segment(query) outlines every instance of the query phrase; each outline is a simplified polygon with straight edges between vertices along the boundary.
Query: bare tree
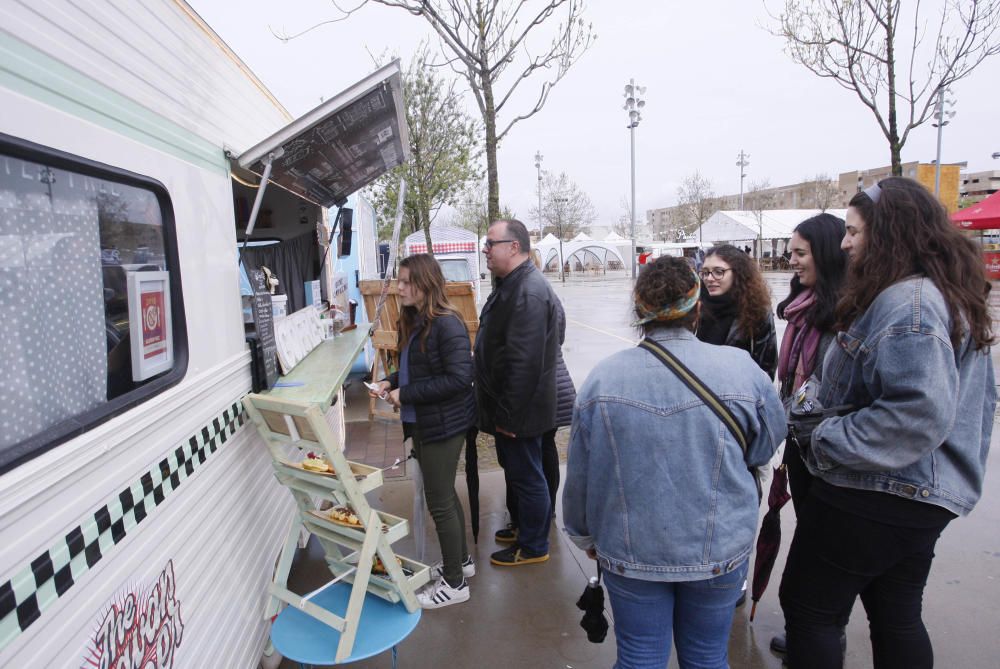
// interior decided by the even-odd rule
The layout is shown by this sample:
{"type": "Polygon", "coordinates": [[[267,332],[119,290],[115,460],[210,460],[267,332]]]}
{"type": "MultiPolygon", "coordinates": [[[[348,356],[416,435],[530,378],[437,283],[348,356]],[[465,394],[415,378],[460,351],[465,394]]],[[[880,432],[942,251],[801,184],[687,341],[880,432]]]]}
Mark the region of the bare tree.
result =
{"type": "Polygon", "coordinates": [[[626,239],[630,239],[632,235],[632,218],[631,205],[629,199],[623,195],[620,200],[620,205],[622,212],[619,216],[618,220],[612,225],[613,232],[626,239]]]}
{"type": "MultiPolygon", "coordinates": [[[[484,146],[487,160],[488,214],[492,221],[500,217],[500,203],[496,148],[515,124],[532,116],[542,109],[552,89],[596,39],[592,26],[583,20],[585,6],[581,0],[550,0],[540,7],[521,0],[369,0],[375,3],[402,10],[424,19],[438,35],[451,68],[466,79],[480,111],[485,129],[484,146]],[[514,95],[524,81],[541,80],[534,102],[520,113],[512,112],[501,128],[498,120],[514,102],[514,95]],[[559,22],[545,37],[538,34],[543,28],[551,26],[554,18],[559,22]]],[[[343,16],[323,23],[343,21],[370,1],[362,0],[352,9],[344,9],[332,0],[343,16]]],[[[282,39],[291,39],[299,35],[277,35],[282,39]]]]}
{"type": "Polygon", "coordinates": [[[548,172],[543,172],[541,207],[541,213],[536,209],[531,212],[543,225],[542,234],[553,233],[560,241],[560,275],[565,282],[564,265],[565,261],[562,244],[590,226],[597,217],[596,211],[588,195],[577,187],[564,172],[556,176],[548,172]]]}
{"type": "Polygon", "coordinates": [[[745,210],[751,213],[757,222],[758,227],[757,249],[757,258],[763,257],[763,235],[762,224],[764,212],[776,208],[778,200],[777,196],[771,189],[769,179],[751,180],[744,199],[745,203],[745,210]]]}
{"type": "Polygon", "coordinates": [[[685,236],[693,233],[697,230],[699,237],[699,244],[702,244],[701,233],[701,225],[718,209],[716,197],[710,180],[696,171],[691,175],[686,177],[677,191],[678,205],[678,210],[677,222],[679,229],[685,236]]]}
{"type": "Polygon", "coordinates": [[[843,203],[839,183],[831,178],[828,174],[822,173],[816,175],[812,182],[812,186],[814,202],[815,207],[824,212],[828,209],[840,207],[843,203]]]}
{"type": "Polygon", "coordinates": [[[831,79],[856,95],[875,117],[889,145],[893,175],[902,175],[901,151],[911,131],[932,117],[938,93],[970,74],[985,59],[1000,52],[997,31],[1000,26],[1000,0],[947,0],[941,4],[940,15],[930,20],[922,14],[920,1],[910,4],[903,31],[899,31],[902,15],[901,0],[785,0],[784,10],[777,16],[769,32],[784,39],[787,55],[820,77],[831,79]]]}
{"type": "Polygon", "coordinates": [[[587,230],[597,217],[596,211],[588,195],[584,192],[564,173],[556,175],[543,171],[542,192],[542,208],[540,217],[536,207],[529,212],[543,222],[542,235],[551,233],[562,240],[569,240],[580,232],[587,230]]]}

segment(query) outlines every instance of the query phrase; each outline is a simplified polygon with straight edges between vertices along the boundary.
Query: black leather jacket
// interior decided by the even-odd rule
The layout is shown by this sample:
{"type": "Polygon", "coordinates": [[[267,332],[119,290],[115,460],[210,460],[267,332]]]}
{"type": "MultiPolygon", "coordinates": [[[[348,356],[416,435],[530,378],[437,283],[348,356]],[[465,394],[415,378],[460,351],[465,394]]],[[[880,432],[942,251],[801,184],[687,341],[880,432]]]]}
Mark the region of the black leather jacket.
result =
{"type": "Polygon", "coordinates": [[[498,427],[520,437],[538,436],[556,427],[556,355],[559,345],[557,297],[548,282],[530,261],[526,260],[498,283],[482,309],[475,347],[476,392],[478,405],[477,424],[480,430],[493,435],[498,427]]]}
{"type": "MultiPolygon", "coordinates": [[[[425,345],[422,344],[422,332],[412,339],[408,352],[409,383],[400,389],[400,403],[415,406],[416,424],[422,443],[437,442],[464,432],[473,425],[475,414],[475,401],[472,387],[473,369],[468,332],[464,322],[457,315],[449,314],[432,320],[425,345]]],[[[394,372],[388,379],[393,389],[398,387],[398,372],[394,372]]]]}

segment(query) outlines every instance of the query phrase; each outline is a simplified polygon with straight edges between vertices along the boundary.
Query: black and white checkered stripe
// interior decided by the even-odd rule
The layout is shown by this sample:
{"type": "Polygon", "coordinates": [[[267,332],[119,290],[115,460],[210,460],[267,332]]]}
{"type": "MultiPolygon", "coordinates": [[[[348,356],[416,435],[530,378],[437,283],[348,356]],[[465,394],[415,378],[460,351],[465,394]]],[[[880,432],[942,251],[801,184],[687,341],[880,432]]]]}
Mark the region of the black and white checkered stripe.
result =
{"type": "Polygon", "coordinates": [[[84,519],[65,536],[7,580],[0,583],[0,651],[40,617],[42,613],[67,591],[91,568],[104,557],[176,489],[244,424],[246,416],[241,403],[236,402],[171,452],[139,479],[84,519]]]}

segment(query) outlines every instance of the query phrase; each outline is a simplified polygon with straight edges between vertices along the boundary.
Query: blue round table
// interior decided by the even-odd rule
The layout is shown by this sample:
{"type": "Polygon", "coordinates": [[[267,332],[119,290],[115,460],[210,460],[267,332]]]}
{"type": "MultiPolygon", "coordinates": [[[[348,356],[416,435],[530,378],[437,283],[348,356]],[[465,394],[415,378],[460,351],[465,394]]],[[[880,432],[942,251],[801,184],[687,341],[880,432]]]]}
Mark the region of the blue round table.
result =
{"type": "MultiPolygon", "coordinates": [[[[274,646],[284,657],[305,665],[333,665],[341,633],[293,606],[286,606],[274,621],[271,631],[271,639],[274,646]]],[[[396,645],[413,631],[421,617],[421,609],[409,614],[402,604],[392,604],[367,592],[364,602],[352,652],[342,663],[348,663],[371,657],[388,649],[392,650],[394,668],[396,665],[396,645]]],[[[351,584],[342,582],[331,585],[311,599],[313,603],[343,618],[351,591],[351,584]]]]}

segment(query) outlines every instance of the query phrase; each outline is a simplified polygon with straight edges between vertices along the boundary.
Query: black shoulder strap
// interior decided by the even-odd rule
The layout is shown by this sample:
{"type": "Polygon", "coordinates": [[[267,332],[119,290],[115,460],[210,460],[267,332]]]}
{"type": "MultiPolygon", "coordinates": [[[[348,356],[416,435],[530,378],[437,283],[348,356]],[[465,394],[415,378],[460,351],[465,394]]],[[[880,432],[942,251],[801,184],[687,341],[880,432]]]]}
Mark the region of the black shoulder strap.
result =
{"type": "Polygon", "coordinates": [[[705,402],[708,407],[721,419],[736,439],[745,455],[748,448],[747,438],[732,412],[714,393],[701,382],[699,378],[662,345],[648,338],[644,338],[638,345],[651,352],[666,366],[673,371],[684,384],[705,402]]]}

